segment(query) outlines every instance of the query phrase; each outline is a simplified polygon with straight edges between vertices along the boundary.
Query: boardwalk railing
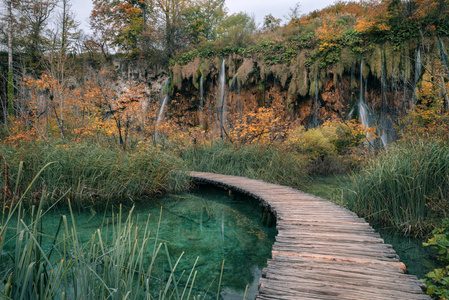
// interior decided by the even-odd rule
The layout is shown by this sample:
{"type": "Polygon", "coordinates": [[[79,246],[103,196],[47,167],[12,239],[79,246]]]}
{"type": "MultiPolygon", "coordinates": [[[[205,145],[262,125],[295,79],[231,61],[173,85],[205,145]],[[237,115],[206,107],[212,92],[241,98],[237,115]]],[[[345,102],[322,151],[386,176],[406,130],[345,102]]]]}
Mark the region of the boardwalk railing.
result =
{"type": "Polygon", "coordinates": [[[299,191],[292,188],[241,177],[199,172],[191,172],[191,176],[195,181],[213,184],[247,194],[257,199],[275,214],[278,233],[272,249],[272,258],[268,262],[259,283],[259,295],[255,298],[260,300],[277,299],[295,300],[305,299],[431,299],[422,293],[426,285],[414,276],[405,273],[405,265],[401,262],[391,245],[385,244],[383,240],[366,221],[350,211],[325,200],[299,191]]]}

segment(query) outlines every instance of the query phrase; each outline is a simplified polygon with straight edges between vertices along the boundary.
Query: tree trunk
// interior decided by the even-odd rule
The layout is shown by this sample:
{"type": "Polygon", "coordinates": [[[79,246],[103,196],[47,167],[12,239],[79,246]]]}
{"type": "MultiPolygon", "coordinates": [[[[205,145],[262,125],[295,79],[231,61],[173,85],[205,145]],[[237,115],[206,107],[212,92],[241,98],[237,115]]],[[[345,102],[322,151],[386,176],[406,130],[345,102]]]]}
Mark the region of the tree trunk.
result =
{"type": "Polygon", "coordinates": [[[14,94],[13,71],[13,67],[12,44],[12,1],[10,0],[8,2],[8,85],[7,89],[8,107],[8,115],[10,116],[14,116],[14,94]]]}

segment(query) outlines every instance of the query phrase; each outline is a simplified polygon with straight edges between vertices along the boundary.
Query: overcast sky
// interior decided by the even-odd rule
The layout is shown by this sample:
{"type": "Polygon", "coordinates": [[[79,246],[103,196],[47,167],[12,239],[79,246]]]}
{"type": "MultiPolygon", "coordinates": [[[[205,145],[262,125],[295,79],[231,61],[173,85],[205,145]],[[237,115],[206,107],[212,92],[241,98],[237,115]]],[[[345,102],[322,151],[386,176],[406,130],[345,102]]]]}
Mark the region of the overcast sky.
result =
{"type": "MultiPolygon", "coordinates": [[[[230,14],[242,11],[246,12],[250,14],[254,14],[257,23],[261,24],[265,15],[271,14],[275,17],[284,19],[284,16],[288,15],[292,6],[293,8],[298,1],[300,4],[300,15],[317,9],[321,9],[335,2],[332,0],[304,0],[300,1],[294,0],[226,0],[226,5],[230,14]]],[[[72,5],[78,19],[82,24],[81,29],[88,29],[88,21],[91,9],[92,9],[92,0],[72,0],[72,5]]]]}

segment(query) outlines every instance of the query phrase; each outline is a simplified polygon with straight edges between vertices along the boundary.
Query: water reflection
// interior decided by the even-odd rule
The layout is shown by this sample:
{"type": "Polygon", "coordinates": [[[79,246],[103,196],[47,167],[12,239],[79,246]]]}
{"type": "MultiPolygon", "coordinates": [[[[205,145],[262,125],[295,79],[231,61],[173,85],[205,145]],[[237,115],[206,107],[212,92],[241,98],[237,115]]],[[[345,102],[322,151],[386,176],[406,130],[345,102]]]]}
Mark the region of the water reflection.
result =
{"type": "Polygon", "coordinates": [[[436,268],[441,267],[437,260],[436,261],[434,251],[429,247],[423,247],[422,244],[423,240],[418,238],[405,237],[401,233],[391,229],[381,228],[375,228],[377,232],[379,232],[381,236],[387,244],[391,244],[396,252],[399,256],[401,261],[407,266],[407,273],[415,275],[420,279],[424,278],[426,274],[436,268]]]}
{"type": "MultiPolygon", "coordinates": [[[[161,207],[163,205],[158,241],[162,242],[166,241],[173,263],[184,252],[182,259],[177,268],[176,278],[180,281],[179,285],[183,286],[193,265],[198,256],[198,261],[195,268],[198,272],[195,283],[196,292],[206,297],[216,297],[222,262],[225,261],[221,289],[222,299],[242,299],[247,285],[248,285],[247,299],[254,298],[261,272],[270,256],[276,230],[275,226],[269,227],[262,225],[262,219],[263,209],[258,205],[258,201],[250,198],[239,195],[229,196],[228,192],[208,186],[202,186],[199,191],[192,193],[184,193],[138,204],[134,212],[138,217],[137,226],[143,229],[149,212],[151,236],[155,239],[161,207]]],[[[78,232],[81,241],[87,242],[97,228],[101,227],[107,217],[111,217],[111,211],[105,213],[98,211],[95,215],[90,212],[77,212],[76,219],[78,232]]],[[[170,268],[164,252],[158,261],[154,276],[163,280],[170,276],[170,268]]],[[[64,211],[55,211],[46,216],[44,224],[46,232],[53,232],[58,224],[60,214],[68,214],[64,211]]],[[[153,283],[158,284],[157,280],[153,283]]]]}

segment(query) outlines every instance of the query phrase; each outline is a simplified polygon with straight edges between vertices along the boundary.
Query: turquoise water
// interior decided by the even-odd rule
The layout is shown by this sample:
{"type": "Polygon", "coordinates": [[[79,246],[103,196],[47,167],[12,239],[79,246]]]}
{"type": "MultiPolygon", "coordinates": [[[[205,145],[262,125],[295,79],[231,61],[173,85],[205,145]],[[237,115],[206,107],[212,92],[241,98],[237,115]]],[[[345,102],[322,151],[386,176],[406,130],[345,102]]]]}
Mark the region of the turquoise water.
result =
{"type": "MultiPolygon", "coordinates": [[[[149,212],[151,236],[155,239],[158,226],[159,216],[162,208],[160,227],[158,234],[158,242],[166,242],[173,262],[184,252],[183,256],[177,268],[177,281],[180,277],[180,287],[187,277],[198,256],[198,261],[195,268],[198,272],[195,283],[196,293],[207,298],[216,298],[222,265],[224,260],[223,276],[220,289],[221,299],[242,299],[247,288],[246,299],[254,298],[261,273],[271,255],[271,249],[276,231],[275,226],[268,227],[262,224],[263,208],[259,206],[258,201],[245,196],[233,194],[231,197],[227,191],[207,186],[201,186],[200,190],[193,192],[167,196],[160,199],[137,203],[134,214],[139,219],[137,226],[143,227],[149,212]],[[180,276],[183,270],[187,275],[180,276]]],[[[92,236],[96,229],[101,228],[112,215],[111,211],[96,210],[92,208],[84,211],[75,211],[75,221],[79,237],[82,242],[87,242],[92,236]]],[[[69,215],[68,211],[60,209],[51,211],[44,216],[43,231],[50,234],[55,232],[62,214],[69,215]]],[[[163,253],[162,259],[158,259],[154,276],[161,279],[168,278],[170,274],[170,269],[163,253]]],[[[121,215],[127,216],[127,212],[121,215]]]]}
{"type": "Polygon", "coordinates": [[[401,261],[407,266],[407,273],[415,275],[420,279],[424,279],[426,274],[436,268],[441,267],[435,257],[435,252],[429,247],[422,247],[423,240],[419,238],[415,238],[407,237],[400,233],[391,229],[380,228],[376,227],[376,231],[380,233],[381,236],[387,244],[391,244],[396,252],[399,256],[401,261]]]}

